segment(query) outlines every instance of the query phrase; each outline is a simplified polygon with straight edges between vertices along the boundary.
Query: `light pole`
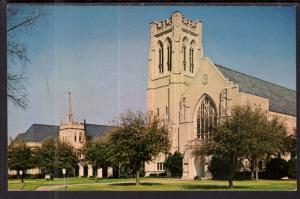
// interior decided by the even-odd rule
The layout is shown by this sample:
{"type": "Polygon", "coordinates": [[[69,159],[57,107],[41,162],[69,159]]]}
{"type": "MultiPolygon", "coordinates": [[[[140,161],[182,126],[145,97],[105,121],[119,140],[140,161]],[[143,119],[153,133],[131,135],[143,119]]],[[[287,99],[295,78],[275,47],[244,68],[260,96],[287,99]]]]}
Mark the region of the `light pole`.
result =
{"type": "Polygon", "coordinates": [[[64,188],[66,191],[65,180],[66,169],[62,169],[62,172],[64,176],[64,188]]]}

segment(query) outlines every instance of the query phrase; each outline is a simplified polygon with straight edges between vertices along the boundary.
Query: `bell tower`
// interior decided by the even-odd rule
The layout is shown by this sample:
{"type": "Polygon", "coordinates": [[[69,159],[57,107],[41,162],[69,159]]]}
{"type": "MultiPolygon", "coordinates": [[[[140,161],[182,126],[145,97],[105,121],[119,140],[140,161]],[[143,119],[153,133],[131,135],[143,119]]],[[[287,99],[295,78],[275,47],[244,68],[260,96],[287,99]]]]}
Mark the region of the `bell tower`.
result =
{"type": "Polygon", "coordinates": [[[202,24],[199,20],[193,21],[184,17],[181,12],[174,12],[169,19],[165,19],[159,22],[155,21],[151,22],[150,35],[150,41],[148,73],[147,102],[147,111],[151,113],[159,115],[163,119],[169,122],[172,130],[172,151],[179,150],[179,135],[180,131],[179,126],[179,120],[180,100],[183,93],[189,86],[197,71],[202,68],[199,66],[200,60],[203,56],[202,37],[202,24]]]}

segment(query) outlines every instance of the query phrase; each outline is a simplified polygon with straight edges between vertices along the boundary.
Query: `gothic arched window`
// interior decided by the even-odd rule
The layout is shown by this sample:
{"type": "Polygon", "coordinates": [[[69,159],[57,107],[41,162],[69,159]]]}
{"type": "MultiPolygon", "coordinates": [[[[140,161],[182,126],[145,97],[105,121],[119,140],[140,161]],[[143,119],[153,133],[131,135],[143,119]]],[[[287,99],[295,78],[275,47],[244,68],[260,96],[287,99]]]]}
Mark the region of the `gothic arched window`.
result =
{"type": "Polygon", "coordinates": [[[171,71],[172,69],[172,46],[171,41],[168,37],[167,42],[167,63],[168,71],[171,71]]]}
{"type": "Polygon", "coordinates": [[[191,42],[191,46],[189,54],[189,61],[190,65],[189,70],[192,74],[194,71],[194,52],[195,42],[194,40],[191,42]]]}
{"type": "Polygon", "coordinates": [[[202,101],[199,108],[197,115],[197,138],[204,139],[208,138],[213,131],[217,124],[217,112],[215,107],[214,104],[211,99],[206,96],[205,96],[202,101]]]}
{"type": "Polygon", "coordinates": [[[159,45],[158,56],[158,63],[159,73],[163,73],[164,72],[163,63],[164,62],[163,57],[164,52],[163,51],[163,45],[161,41],[159,41],[159,45]]]}
{"type": "Polygon", "coordinates": [[[186,71],[186,47],[184,44],[182,51],[183,49],[183,61],[184,71],[186,71]]]}
{"type": "Polygon", "coordinates": [[[184,36],[182,49],[183,55],[183,67],[184,71],[186,71],[187,59],[187,53],[188,39],[185,37],[184,36]]]}

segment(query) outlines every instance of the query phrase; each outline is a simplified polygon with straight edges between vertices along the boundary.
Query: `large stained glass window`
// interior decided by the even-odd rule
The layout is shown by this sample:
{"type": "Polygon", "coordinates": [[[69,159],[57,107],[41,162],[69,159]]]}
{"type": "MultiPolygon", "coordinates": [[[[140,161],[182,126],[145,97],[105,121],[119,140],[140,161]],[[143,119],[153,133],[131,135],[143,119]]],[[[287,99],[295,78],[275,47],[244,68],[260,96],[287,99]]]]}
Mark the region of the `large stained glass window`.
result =
{"type": "Polygon", "coordinates": [[[205,95],[200,105],[197,115],[197,138],[202,139],[206,139],[210,136],[217,124],[217,112],[213,102],[212,103],[211,99],[206,96],[205,95]]]}

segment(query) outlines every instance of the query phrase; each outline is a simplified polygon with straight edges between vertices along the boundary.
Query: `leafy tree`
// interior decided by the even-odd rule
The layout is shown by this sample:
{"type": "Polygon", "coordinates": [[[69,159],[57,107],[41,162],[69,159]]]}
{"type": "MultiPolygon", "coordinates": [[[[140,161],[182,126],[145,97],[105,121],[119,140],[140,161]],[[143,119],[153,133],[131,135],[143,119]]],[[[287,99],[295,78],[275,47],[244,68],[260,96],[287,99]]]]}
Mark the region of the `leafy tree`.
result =
{"type": "Polygon", "coordinates": [[[112,152],[111,154],[111,149],[109,145],[107,136],[103,136],[97,140],[88,140],[85,145],[84,152],[84,156],[86,161],[93,166],[94,170],[95,181],[97,182],[96,169],[96,168],[103,167],[101,168],[106,168],[113,165],[113,163],[111,160],[112,152]]]}
{"type": "Polygon", "coordinates": [[[228,173],[229,187],[233,187],[232,179],[234,175],[234,171],[237,169],[238,161],[249,159],[251,172],[253,177],[255,172],[256,179],[258,179],[258,161],[266,158],[266,156],[281,154],[285,149],[284,140],[287,134],[285,125],[276,118],[274,118],[270,121],[265,113],[259,108],[252,107],[251,105],[246,105],[242,106],[236,106],[232,108],[232,115],[222,120],[216,130],[214,136],[200,144],[193,153],[203,155],[211,155],[223,158],[228,163],[225,167],[229,166],[227,171],[228,173]]]}
{"type": "Polygon", "coordinates": [[[249,141],[249,131],[253,129],[254,124],[252,120],[251,110],[248,105],[246,106],[236,106],[232,108],[232,116],[228,117],[221,121],[211,137],[197,145],[193,153],[201,156],[206,155],[210,155],[224,158],[226,161],[226,165],[223,166],[226,167],[227,178],[229,183],[229,188],[233,188],[233,177],[239,161],[243,160],[248,154],[251,148],[250,143],[252,144],[253,139],[249,141]]]}
{"type": "Polygon", "coordinates": [[[57,174],[57,169],[64,169],[62,168],[69,169],[69,170],[75,167],[78,161],[78,160],[74,151],[72,147],[66,143],[62,142],[59,142],[52,139],[49,139],[43,142],[41,147],[35,150],[35,154],[34,158],[37,166],[44,170],[46,174],[53,174],[53,173],[57,174]]]}
{"type": "Polygon", "coordinates": [[[287,134],[287,131],[283,122],[280,122],[276,117],[271,120],[268,120],[267,114],[260,109],[261,108],[256,108],[249,105],[241,107],[240,117],[242,121],[243,130],[247,133],[245,138],[247,143],[245,146],[246,154],[246,158],[250,161],[251,176],[252,180],[255,177],[258,181],[258,172],[259,168],[258,164],[259,160],[263,160],[269,155],[277,155],[284,151],[284,140],[287,134]]]}
{"type": "Polygon", "coordinates": [[[57,143],[56,156],[56,167],[60,169],[66,169],[67,171],[74,168],[77,164],[78,162],[78,158],[77,158],[75,153],[73,147],[68,144],[69,143],[63,142],[59,142],[57,143]]]}
{"type": "Polygon", "coordinates": [[[165,161],[164,167],[165,166],[171,173],[172,177],[180,177],[182,176],[183,166],[183,156],[179,151],[175,151],[174,154],[169,154],[165,161]]]}
{"type": "Polygon", "coordinates": [[[294,133],[295,134],[293,134],[286,136],[284,140],[283,139],[284,147],[283,145],[284,150],[282,150],[286,153],[290,154],[291,159],[294,159],[296,157],[297,153],[297,149],[296,134],[296,129],[294,133]]]}
{"type": "Polygon", "coordinates": [[[23,142],[19,142],[17,143],[12,141],[8,147],[8,168],[11,170],[15,170],[18,172],[18,176],[20,174],[19,171],[22,171],[23,175],[21,175],[21,180],[23,184],[24,179],[23,181],[24,175],[26,170],[33,168],[34,166],[32,163],[32,152],[30,147],[25,144],[27,143],[23,142]]]}
{"type": "Polygon", "coordinates": [[[54,139],[47,139],[49,140],[45,140],[42,144],[41,147],[34,150],[34,159],[36,163],[37,167],[41,168],[45,173],[46,174],[53,174],[54,171],[56,166],[56,151],[57,151],[56,147],[56,143],[54,139]]]}
{"type": "Polygon", "coordinates": [[[140,169],[144,162],[148,162],[152,161],[157,158],[159,154],[164,153],[168,153],[171,143],[169,137],[169,131],[167,124],[159,119],[158,116],[148,115],[148,117],[141,112],[134,113],[129,111],[129,112],[120,115],[116,122],[117,128],[112,131],[110,137],[110,145],[112,148],[114,162],[118,162],[124,167],[129,169],[131,173],[136,175],[136,185],[140,185],[140,180],[139,175],[140,169]]]}
{"type": "Polygon", "coordinates": [[[27,55],[27,50],[25,44],[19,39],[22,37],[18,37],[18,32],[20,32],[32,28],[39,20],[44,14],[40,10],[21,9],[17,6],[11,6],[11,5],[7,7],[7,27],[8,44],[7,46],[8,50],[9,64],[9,71],[7,77],[7,90],[8,100],[18,107],[25,109],[28,103],[27,94],[25,83],[26,78],[24,69],[28,63],[29,59],[27,55]],[[19,64],[23,67],[18,69],[15,66],[19,64]]]}

